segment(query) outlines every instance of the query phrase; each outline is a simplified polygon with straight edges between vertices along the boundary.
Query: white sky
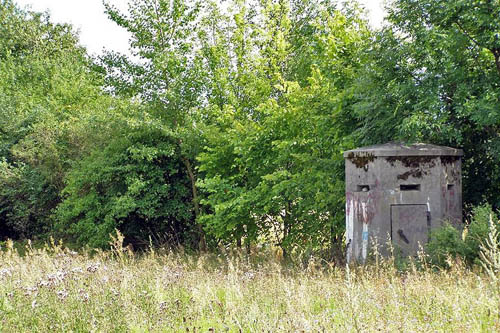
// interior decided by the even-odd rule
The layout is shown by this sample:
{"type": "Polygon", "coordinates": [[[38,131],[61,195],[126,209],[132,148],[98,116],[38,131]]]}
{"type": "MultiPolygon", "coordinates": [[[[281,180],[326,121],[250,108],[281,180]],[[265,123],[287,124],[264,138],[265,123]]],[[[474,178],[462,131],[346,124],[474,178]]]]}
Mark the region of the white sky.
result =
{"type": "MultiPolygon", "coordinates": [[[[51,21],[59,23],[70,23],[80,31],[80,40],[90,53],[95,55],[100,54],[104,48],[128,54],[128,43],[129,35],[127,31],[117,26],[114,22],[110,21],[104,13],[104,7],[101,0],[14,0],[18,5],[22,7],[29,5],[35,11],[43,12],[48,10],[51,16],[51,21]]],[[[384,14],[383,5],[383,0],[359,0],[370,11],[370,22],[375,27],[381,26],[384,14]]],[[[127,0],[106,0],[124,11],[127,9],[127,0]]]]}

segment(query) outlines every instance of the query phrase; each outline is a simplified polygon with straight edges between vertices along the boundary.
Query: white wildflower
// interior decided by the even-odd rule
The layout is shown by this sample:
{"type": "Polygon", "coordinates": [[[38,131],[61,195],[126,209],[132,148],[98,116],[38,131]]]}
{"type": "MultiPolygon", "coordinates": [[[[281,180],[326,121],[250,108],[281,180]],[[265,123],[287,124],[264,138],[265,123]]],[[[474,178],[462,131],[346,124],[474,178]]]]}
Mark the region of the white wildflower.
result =
{"type": "Polygon", "coordinates": [[[62,300],[64,299],[68,296],[68,292],[64,289],[63,290],[59,290],[57,293],[57,296],[60,297],[58,298],[62,300]]]}
{"type": "Polygon", "coordinates": [[[12,276],[12,272],[8,269],[7,268],[3,268],[1,269],[0,270],[0,278],[2,278],[8,276],[12,276]]]}
{"type": "Polygon", "coordinates": [[[70,272],[75,273],[83,273],[83,269],[80,267],[76,267],[70,270],[72,271],[70,272]]]}
{"type": "Polygon", "coordinates": [[[79,289],[79,291],[78,291],[80,296],[82,300],[82,301],[86,302],[88,301],[90,297],[88,293],[86,293],[83,289],[79,289]]]}
{"type": "Polygon", "coordinates": [[[168,303],[166,301],[162,301],[161,303],[160,301],[159,307],[161,311],[163,311],[167,309],[167,307],[168,303]]]}

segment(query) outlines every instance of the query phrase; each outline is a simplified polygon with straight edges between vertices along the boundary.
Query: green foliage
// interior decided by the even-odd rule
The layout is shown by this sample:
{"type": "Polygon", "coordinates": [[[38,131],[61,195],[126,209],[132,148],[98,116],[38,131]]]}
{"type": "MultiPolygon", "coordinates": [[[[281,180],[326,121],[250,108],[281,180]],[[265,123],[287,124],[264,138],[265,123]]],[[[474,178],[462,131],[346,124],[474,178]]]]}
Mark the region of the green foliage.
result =
{"type": "Polygon", "coordinates": [[[449,257],[453,258],[457,257],[465,257],[465,246],[460,230],[448,223],[432,232],[431,233],[431,241],[426,245],[426,250],[432,259],[432,262],[440,266],[446,266],[446,262],[449,257]]]}
{"type": "Polygon", "coordinates": [[[2,165],[0,184],[1,227],[9,237],[33,237],[50,231],[52,227],[50,216],[52,210],[60,201],[60,192],[64,186],[63,179],[73,161],[95,148],[98,142],[106,137],[106,123],[108,118],[113,116],[113,111],[109,109],[114,102],[101,91],[99,75],[91,71],[91,63],[86,57],[85,50],[79,46],[77,36],[70,25],[50,23],[48,15],[18,9],[11,0],[1,0],[0,5],[0,120],[0,158],[2,165]]]}
{"type": "Polygon", "coordinates": [[[48,15],[21,10],[10,0],[0,1],[0,237],[36,237],[53,231],[82,245],[108,246],[108,234],[118,228],[130,243],[144,246],[152,235],[155,242],[205,247],[205,231],[212,246],[259,243],[279,245],[285,252],[323,250],[330,246],[340,247],[344,230],[344,151],[357,146],[394,140],[430,142],[464,148],[464,197],[466,204],[490,203],[492,208],[476,207],[465,238],[448,225],[434,235],[429,249],[440,264],[447,254],[459,255],[474,263],[485,233],[490,211],[500,207],[500,127],[499,96],[500,74],[499,7],[491,1],[395,0],[389,4],[388,24],[378,32],[370,31],[356,2],[342,5],[322,0],[233,0],[221,4],[215,1],[132,0],[124,14],[105,2],[107,16],[132,34],[130,46],[134,59],[110,52],[95,63],[87,57],[71,25],[51,23],[48,15]]]}
{"type": "MultiPolygon", "coordinates": [[[[106,12],[109,18],[132,34],[131,51],[139,60],[134,62],[118,54],[109,53],[101,59],[100,66],[106,74],[106,84],[117,96],[138,98],[154,121],[160,122],[164,128],[168,128],[176,138],[177,151],[190,181],[191,195],[195,219],[200,215],[199,196],[196,184],[197,176],[195,157],[202,145],[204,137],[197,127],[206,120],[205,114],[200,111],[204,101],[205,92],[204,88],[205,72],[201,59],[197,54],[197,36],[201,5],[201,1],[179,1],[155,0],[148,2],[136,0],[130,1],[127,13],[122,13],[105,2],[106,12]]],[[[198,227],[199,249],[205,249],[205,236],[200,224],[198,227]]]]}
{"type": "Polygon", "coordinates": [[[500,181],[499,156],[500,114],[498,110],[500,77],[498,55],[500,43],[498,39],[498,5],[490,1],[474,1],[397,0],[389,3],[389,24],[377,34],[376,39],[366,55],[371,59],[358,75],[358,87],[355,92],[359,98],[355,112],[361,126],[354,133],[355,138],[362,144],[382,143],[390,140],[421,141],[460,147],[465,151],[463,168],[464,200],[475,206],[487,200],[497,209],[500,202],[500,181]]]}
{"type": "Polygon", "coordinates": [[[155,124],[150,122],[149,127],[142,125],[130,127],[119,124],[112,140],[101,150],[97,150],[75,165],[67,176],[65,188],[63,192],[64,199],[57,209],[58,229],[63,235],[68,234],[78,245],[88,245],[92,247],[108,247],[110,233],[118,228],[126,237],[126,241],[140,247],[148,246],[151,236],[155,243],[181,244],[189,241],[189,230],[191,226],[193,212],[189,181],[180,159],[175,137],[155,124]]]}
{"type": "MultiPolygon", "coordinates": [[[[313,1],[306,1],[299,4],[294,2],[266,2],[251,8],[240,5],[232,25],[229,17],[215,30],[224,32],[224,36],[217,35],[211,40],[222,41],[225,49],[235,49],[234,58],[222,63],[237,63],[236,67],[224,68],[234,80],[243,84],[234,86],[228,85],[214,96],[212,108],[221,114],[207,130],[207,147],[198,157],[204,177],[198,184],[208,193],[203,202],[208,210],[201,220],[212,234],[226,243],[236,242],[244,237],[247,242],[260,241],[278,244],[285,250],[327,246],[332,239],[342,239],[344,219],[343,214],[344,194],[342,150],[351,145],[346,139],[346,134],[353,130],[355,123],[351,115],[352,97],[348,91],[356,69],[362,65],[359,52],[368,41],[369,32],[357,12],[340,11],[331,6],[313,1]],[[307,12],[313,20],[305,22],[298,13],[307,12]],[[238,48],[243,29],[245,49],[238,48]],[[261,19],[249,22],[254,15],[261,19]],[[246,52],[247,56],[239,56],[237,52],[246,52]],[[291,57],[297,52],[298,58],[291,57]]],[[[212,49],[224,49],[216,42],[212,49]]]]}
{"type": "Polygon", "coordinates": [[[58,201],[56,190],[52,188],[50,183],[40,171],[25,164],[14,167],[4,160],[0,164],[0,200],[0,219],[3,223],[0,233],[1,238],[7,237],[12,238],[31,238],[40,236],[50,231],[51,225],[47,224],[50,219],[50,212],[58,201]]]}
{"type": "Polygon", "coordinates": [[[447,258],[461,257],[470,265],[479,263],[481,249],[488,237],[490,229],[490,223],[498,224],[498,216],[492,209],[490,205],[485,204],[472,209],[471,220],[463,232],[455,227],[447,224],[431,233],[431,239],[426,248],[434,263],[440,266],[447,266],[447,258]]]}
{"type": "Polygon", "coordinates": [[[201,94],[201,69],[197,58],[193,57],[195,45],[196,20],[199,16],[200,8],[200,1],[180,1],[154,0],[149,2],[135,0],[129,2],[127,13],[122,13],[111,5],[105,3],[106,12],[111,20],[131,33],[132,37],[130,46],[132,53],[140,60],[135,62],[120,55],[111,52],[102,57],[100,65],[106,74],[107,85],[119,96],[140,97],[143,104],[148,105],[148,112],[163,120],[165,125],[173,129],[189,125],[189,114],[198,104],[201,94]]]}

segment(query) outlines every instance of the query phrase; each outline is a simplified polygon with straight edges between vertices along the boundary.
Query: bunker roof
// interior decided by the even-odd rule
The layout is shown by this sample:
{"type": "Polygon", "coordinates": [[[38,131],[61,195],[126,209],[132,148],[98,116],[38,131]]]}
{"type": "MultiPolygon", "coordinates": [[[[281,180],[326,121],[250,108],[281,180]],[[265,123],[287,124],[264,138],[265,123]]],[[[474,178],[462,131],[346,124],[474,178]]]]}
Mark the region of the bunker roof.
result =
{"type": "Polygon", "coordinates": [[[387,156],[463,156],[463,150],[449,147],[422,143],[409,144],[401,143],[387,143],[385,144],[381,144],[363,147],[352,150],[346,151],[343,153],[345,158],[355,155],[387,156]]]}

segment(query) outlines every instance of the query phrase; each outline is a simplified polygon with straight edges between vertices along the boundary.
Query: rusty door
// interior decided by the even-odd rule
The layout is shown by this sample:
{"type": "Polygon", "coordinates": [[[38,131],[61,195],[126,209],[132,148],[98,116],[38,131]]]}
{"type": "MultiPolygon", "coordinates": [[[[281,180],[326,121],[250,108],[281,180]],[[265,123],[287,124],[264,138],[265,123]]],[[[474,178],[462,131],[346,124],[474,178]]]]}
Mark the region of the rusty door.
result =
{"type": "Polygon", "coordinates": [[[430,220],[428,214],[427,205],[423,204],[403,204],[399,205],[391,205],[391,237],[396,250],[398,252],[404,257],[416,255],[419,248],[419,243],[423,246],[428,240],[430,225],[430,220]]]}

